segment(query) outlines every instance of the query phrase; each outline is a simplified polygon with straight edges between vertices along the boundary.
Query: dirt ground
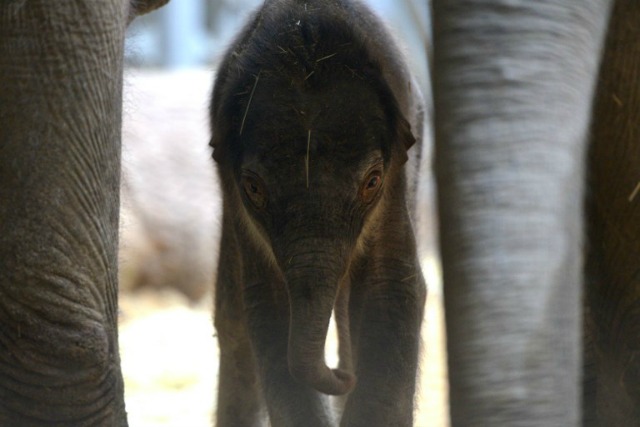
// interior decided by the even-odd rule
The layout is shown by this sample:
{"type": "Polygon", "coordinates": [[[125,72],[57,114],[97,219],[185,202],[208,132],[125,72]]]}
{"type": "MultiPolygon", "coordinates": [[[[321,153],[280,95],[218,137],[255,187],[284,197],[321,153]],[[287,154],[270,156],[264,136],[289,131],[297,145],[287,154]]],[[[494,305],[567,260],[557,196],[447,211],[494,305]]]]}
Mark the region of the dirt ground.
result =
{"type": "MultiPolygon", "coordinates": [[[[218,351],[211,319],[211,297],[196,305],[190,305],[184,297],[174,291],[145,291],[125,294],[121,297],[120,341],[123,372],[125,380],[126,403],[131,427],[199,427],[211,426],[214,409],[218,351]]],[[[438,284],[437,270],[432,260],[426,260],[425,273],[430,283],[437,282],[430,288],[422,334],[423,342],[419,393],[417,399],[416,427],[445,427],[449,425],[446,394],[447,390],[441,296],[438,284]]],[[[328,352],[335,348],[335,338],[329,337],[327,345],[328,352]]],[[[329,355],[328,361],[335,359],[329,355]]]]}

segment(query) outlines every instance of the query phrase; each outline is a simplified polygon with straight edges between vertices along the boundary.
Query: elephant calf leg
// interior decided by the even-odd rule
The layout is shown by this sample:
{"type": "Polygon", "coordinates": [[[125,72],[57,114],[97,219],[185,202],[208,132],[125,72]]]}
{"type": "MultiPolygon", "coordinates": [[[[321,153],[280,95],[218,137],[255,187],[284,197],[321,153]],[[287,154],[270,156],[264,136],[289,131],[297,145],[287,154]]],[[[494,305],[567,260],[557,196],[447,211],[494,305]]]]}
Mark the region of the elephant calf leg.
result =
{"type": "Polygon", "coordinates": [[[220,352],[219,381],[216,418],[218,427],[249,427],[262,425],[260,413],[262,405],[259,397],[257,379],[249,343],[247,339],[237,340],[220,338],[220,352]]]}
{"type": "Polygon", "coordinates": [[[215,327],[217,332],[220,351],[219,376],[216,421],[218,427],[247,427],[260,425],[260,415],[262,404],[260,397],[255,365],[245,318],[239,282],[239,265],[234,238],[227,228],[223,233],[223,245],[221,249],[220,267],[216,287],[215,327]]]}
{"type": "MultiPolygon", "coordinates": [[[[345,427],[364,426],[370,427],[381,426],[409,427],[413,425],[413,407],[420,340],[420,329],[423,312],[425,290],[421,278],[419,283],[411,284],[398,282],[390,283],[366,298],[362,307],[362,313],[359,325],[355,331],[356,375],[358,379],[356,388],[348,399],[341,424],[345,427]]],[[[358,314],[353,313],[356,320],[358,314]]]]}
{"type": "Polygon", "coordinates": [[[261,387],[269,414],[271,427],[326,427],[333,426],[333,418],[330,412],[327,397],[303,383],[293,378],[289,371],[287,348],[289,337],[289,310],[286,304],[286,296],[274,297],[277,292],[272,292],[273,288],[266,284],[262,283],[246,287],[244,297],[248,315],[248,326],[251,336],[252,346],[258,365],[261,387]]]}

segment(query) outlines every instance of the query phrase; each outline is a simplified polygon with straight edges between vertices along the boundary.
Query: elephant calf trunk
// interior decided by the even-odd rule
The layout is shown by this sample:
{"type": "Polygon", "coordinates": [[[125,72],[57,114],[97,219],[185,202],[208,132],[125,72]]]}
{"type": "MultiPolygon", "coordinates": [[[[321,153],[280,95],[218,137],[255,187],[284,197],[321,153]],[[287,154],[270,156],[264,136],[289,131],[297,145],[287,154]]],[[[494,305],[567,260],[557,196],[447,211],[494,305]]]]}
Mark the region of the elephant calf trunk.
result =
{"type": "Polygon", "coordinates": [[[330,395],[341,395],[349,393],[354,388],[356,381],[355,376],[351,373],[341,369],[332,369],[327,366],[322,359],[311,365],[307,364],[304,356],[292,356],[290,349],[289,354],[289,370],[291,375],[296,379],[306,384],[323,393],[330,395]]]}
{"type": "MultiPolygon", "coordinates": [[[[326,364],[324,356],[326,338],[335,296],[335,290],[327,291],[332,288],[305,280],[298,282],[290,280],[289,284],[291,311],[288,350],[288,365],[290,373],[294,378],[306,384],[323,393],[331,395],[340,395],[348,393],[354,388],[356,380],[355,375],[342,369],[331,369],[326,364]]],[[[337,283],[337,279],[327,281],[331,283],[337,283]]]]}

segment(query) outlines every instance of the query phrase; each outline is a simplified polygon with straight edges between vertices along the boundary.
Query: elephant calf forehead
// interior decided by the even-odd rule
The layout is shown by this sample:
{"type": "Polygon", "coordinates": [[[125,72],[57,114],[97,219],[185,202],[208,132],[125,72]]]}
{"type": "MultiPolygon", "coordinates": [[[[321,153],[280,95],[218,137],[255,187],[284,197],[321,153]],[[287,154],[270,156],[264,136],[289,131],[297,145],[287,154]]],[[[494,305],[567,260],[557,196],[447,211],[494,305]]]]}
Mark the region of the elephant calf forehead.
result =
{"type": "Polygon", "coordinates": [[[255,95],[246,118],[246,124],[241,140],[245,155],[259,162],[286,162],[312,154],[316,156],[332,158],[337,162],[344,161],[348,163],[367,156],[373,151],[380,149],[385,139],[390,138],[390,130],[380,101],[376,93],[363,82],[340,80],[320,89],[299,89],[281,85],[272,85],[266,80],[262,89],[256,88],[255,95]]]}

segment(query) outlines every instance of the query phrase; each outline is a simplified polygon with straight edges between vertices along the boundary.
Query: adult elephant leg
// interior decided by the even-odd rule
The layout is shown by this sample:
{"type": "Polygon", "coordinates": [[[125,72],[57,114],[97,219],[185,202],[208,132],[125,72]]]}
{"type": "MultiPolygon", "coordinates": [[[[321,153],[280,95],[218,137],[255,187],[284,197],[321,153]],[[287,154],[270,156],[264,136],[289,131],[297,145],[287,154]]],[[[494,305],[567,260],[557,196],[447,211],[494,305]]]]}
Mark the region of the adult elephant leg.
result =
{"type": "Polygon", "coordinates": [[[434,0],[434,74],[437,176],[449,362],[452,425],[569,426],[579,423],[580,319],[582,256],[582,206],[586,131],[602,39],[609,9],[607,0],[478,1],[434,0]]]}
{"type": "Polygon", "coordinates": [[[592,144],[589,160],[589,234],[587,268],[588,333],[592,339],[594,361],[586,367],[593,367],[593,372],[586,371],[586,378],[595,378],[591,394],[585,396],[585,411],[595,410],[597,422],[591,418],[585,418],[586,425],[617,426],[637,425],[640,418],[640,185],[640,145],[638,139],[640,127],[640,94],[638,87],[640,72],[640,5],[634,0],[619,0],[613,9],[601,69],[594,109],[592,133],[592,144]]]}
{"type": "Polygon", "coordinates": [[[122,0],[96,2],[63,0],[59,1],[34,0],[30,1],[5,1],[0,4],[0,425],[15,426],[38,425],[126,425],[117,338],[117,242],[123,40],[130,9],[122,0]]]}

